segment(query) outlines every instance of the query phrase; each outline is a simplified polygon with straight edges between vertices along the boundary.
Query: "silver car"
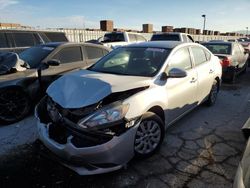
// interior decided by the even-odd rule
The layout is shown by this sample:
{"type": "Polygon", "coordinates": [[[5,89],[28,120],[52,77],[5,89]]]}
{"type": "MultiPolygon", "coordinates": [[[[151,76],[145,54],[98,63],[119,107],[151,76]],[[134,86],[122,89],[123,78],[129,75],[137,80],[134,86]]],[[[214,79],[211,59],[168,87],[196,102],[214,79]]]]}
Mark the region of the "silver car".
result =
{"type": "Polygon", "coordinates": [[[101,59],[87,70],[82,70],[63,76],[51,84],[47,90],[47,96],[40,101],[36,108],[37,125],[40,139],[47,148],[59,158],[62,164],[82,175],[103,173],[113,171],[122,167],[135,156],[140,157],[148,157],[157,151],[163,141],[166,129],[177,120],[200,104],[206,102],[209,106],[214,104],[220,87],[222,70],[219,59],[204,47],[198,44],[192,43],[169,42],[157,41],[130,45],[116,49],[101,59]]]}

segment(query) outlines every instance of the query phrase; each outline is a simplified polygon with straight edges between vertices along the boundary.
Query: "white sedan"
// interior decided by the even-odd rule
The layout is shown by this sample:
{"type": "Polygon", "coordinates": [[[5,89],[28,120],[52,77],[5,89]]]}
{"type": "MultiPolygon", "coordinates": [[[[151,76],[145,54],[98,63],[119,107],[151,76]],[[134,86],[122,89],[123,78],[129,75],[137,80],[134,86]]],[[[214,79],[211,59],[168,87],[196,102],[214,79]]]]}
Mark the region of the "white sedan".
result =
{"type": "Polygon", "coordinates": [[[166,128],[175,122],[185,114],[204,102],[211,106],[215,103],[221,81],[222,69],[219,59],[204,47],[199,44],[159,41],[141,43],[117,48],[86,70],[77,71],[63,76],[51,84],[47,90],[47,96],[40,101],[36,108],[36,116],[38,120],[38,130],[40,139],[51,152],[57,155],[63,164],[82,175],[104,173],[119,169],[135,156],[140,157],[146,157],[152,155],[160,147],[165,134],[166,128]]]}

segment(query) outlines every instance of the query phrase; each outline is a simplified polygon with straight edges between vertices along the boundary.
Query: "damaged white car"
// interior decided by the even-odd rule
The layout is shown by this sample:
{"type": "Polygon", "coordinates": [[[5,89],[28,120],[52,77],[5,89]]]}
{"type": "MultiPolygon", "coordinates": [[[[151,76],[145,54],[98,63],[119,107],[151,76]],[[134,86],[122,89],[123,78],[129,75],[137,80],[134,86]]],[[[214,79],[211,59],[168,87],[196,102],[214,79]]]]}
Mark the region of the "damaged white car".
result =
{"type": "Polygon", "coordinates": [[[222,70],[219,59],[203,46],[193,43],[168,42],[158,41],[130,45],[116,49],[101,59],[87,70],[82,70],[63,76],[51,84],[47,90],[47,96],[42,99],[36,108],[36,116],[38,120],[38,126],[39,138],[47,148],[59,158],[62,164],[82,175],[103,173],[116,170],[122,167],[135,156],[144,157],[152,155],[160,146],[163,140],[166,128],[188,112],[203,102],[209,105],[214,105],[220,87],[222,70]]]}

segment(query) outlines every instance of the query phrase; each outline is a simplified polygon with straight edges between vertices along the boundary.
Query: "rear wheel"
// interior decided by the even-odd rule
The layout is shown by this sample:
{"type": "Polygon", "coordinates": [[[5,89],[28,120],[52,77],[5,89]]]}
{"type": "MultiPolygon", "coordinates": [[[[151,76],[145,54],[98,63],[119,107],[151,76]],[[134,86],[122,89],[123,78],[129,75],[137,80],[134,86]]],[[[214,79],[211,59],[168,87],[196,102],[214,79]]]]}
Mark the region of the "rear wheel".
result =
{"type": "Polygon", "coordinates": [[[160,146],[163,140],[165,133],[164,124],[160,117],[154,113],[150,112],[148,112],[143,115],[142,120],[137,130],[135,138],[134,145],[135,156],[138,157],[143,158],[148,157],[155,153],[160,146]]]}
{"type": "Polygon", "coordinates": [[[207,100],[206,103],[208,106],[211,106],[215,104],[217,97],[219,89],[218,86],[218,81],[215,80],[213,83],[212,87],[207,100]]]}
{"type": "Polygon", "coordinates": [[[7,88],[0,91],[0,122],[4,124],[10,124],[18,121],[22,119],[29,113],[31,106],[31,104],[29,98],[25,92],[18,88],[7,88]]]}

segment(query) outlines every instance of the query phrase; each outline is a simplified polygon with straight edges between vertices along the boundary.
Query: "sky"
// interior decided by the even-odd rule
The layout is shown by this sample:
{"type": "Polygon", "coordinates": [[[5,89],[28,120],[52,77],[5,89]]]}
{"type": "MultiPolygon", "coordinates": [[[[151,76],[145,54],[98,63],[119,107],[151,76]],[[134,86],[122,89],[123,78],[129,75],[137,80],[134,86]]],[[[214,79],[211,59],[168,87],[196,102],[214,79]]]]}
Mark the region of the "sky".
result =
{"type": "Polygon", "coordinates": [[[44,28],[55,28],[59,27],[70,28],[99,28],[99,21],[102,20],[109,19],[114,21],[114,28],[121,28],[142,30],[142,24],[147,23],[153,24],[155,30],[161,30],[161,26],[166,25],[171,25],[175,27],[188,27],[202,29],[203,25],[203,19],[201,15],[205,14],[207,19],[206,24],[206,29],[213,30],[218,30],[222,32],[230,31],[246,30],[246,26],[250,28],[250,0],[194,0],[190,1],[186,0],[108,0],[72,0],[68,1],[60,0],[0,0],[0,22],[8,22],[19,23],[30,26],[44,28]]]}

